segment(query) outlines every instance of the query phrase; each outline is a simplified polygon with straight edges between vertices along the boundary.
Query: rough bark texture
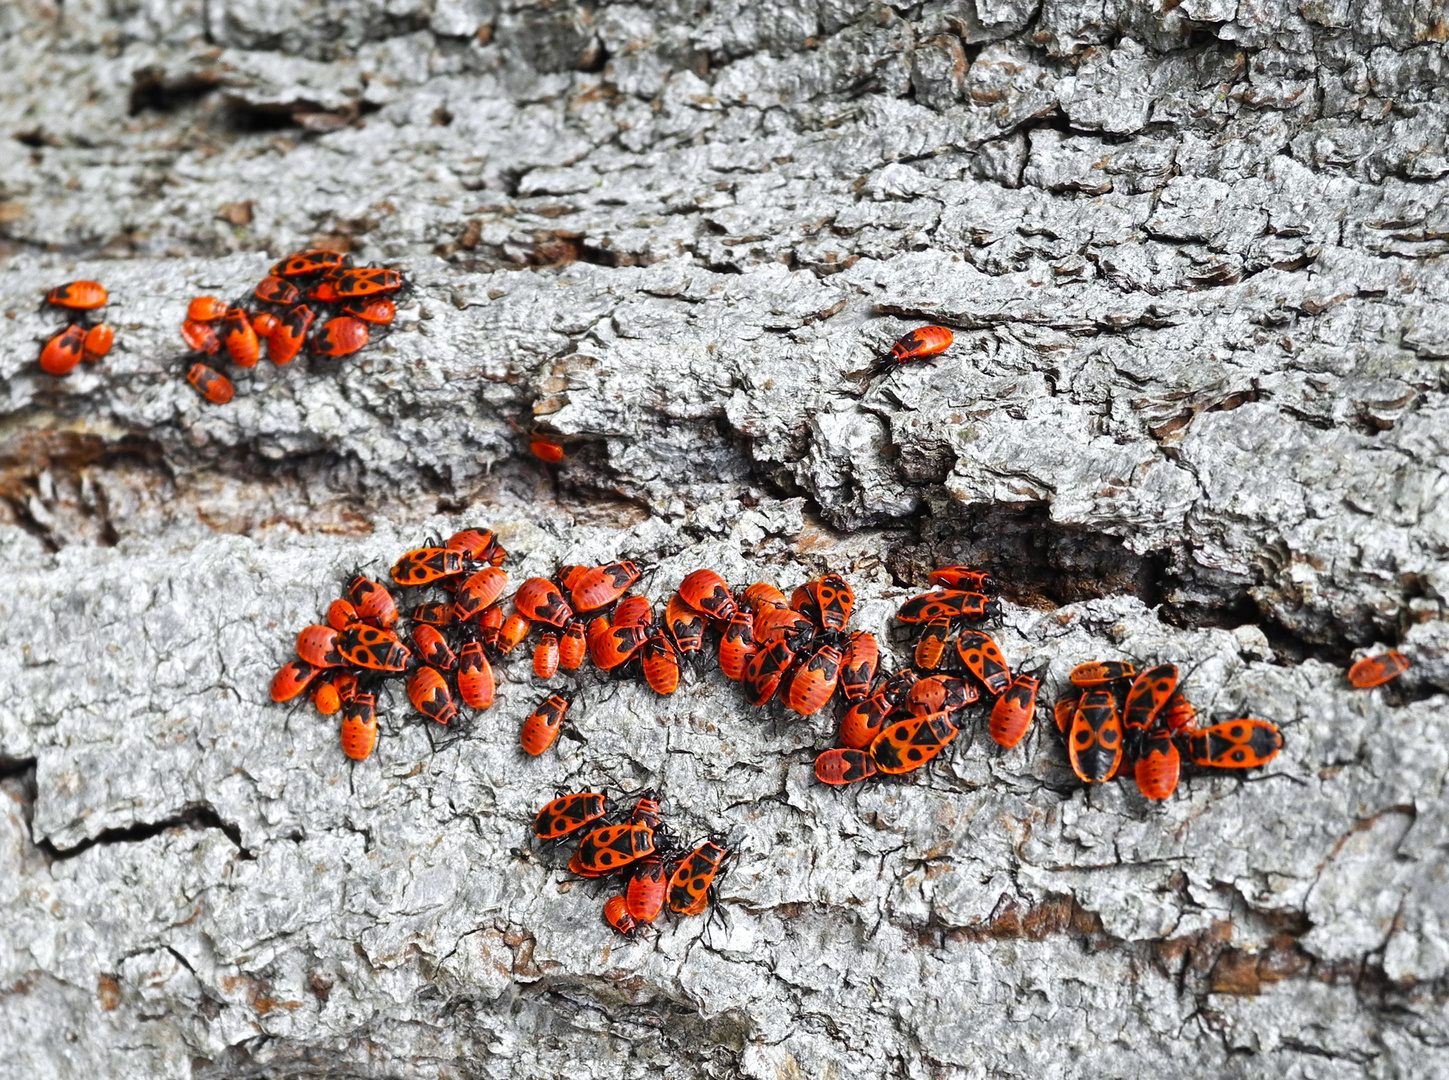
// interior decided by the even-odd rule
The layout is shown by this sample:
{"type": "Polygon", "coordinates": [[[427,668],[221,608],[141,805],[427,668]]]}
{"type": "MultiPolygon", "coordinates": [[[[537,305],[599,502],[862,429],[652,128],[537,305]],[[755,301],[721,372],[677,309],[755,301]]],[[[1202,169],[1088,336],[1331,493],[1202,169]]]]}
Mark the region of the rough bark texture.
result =
{"type": "Polygon", "coordinates": [[[1448,711],[1446,393],[1449,346],[1449,21],[1430,0],[1128,0],[585,4],[468,0],[24,0],[0,6],[0,541],[8,576],[0,608],[0,1056],[26,1077],[361,1076],[1441,1077],[1449,1073],[1448,711]],[[814,783],[809,764],[832,724],[765,719],[705,667],[665,702],[633,684],[589,688],[557,756],[520,761],[516,725],[538,693],[517,661],[497,705],[449,743],[408,722],[364,765],[345,764],[331,723],[266,701],[268,676],[355,564],[380,565],[429,532],[486,521],[502,531],[514,576],[620,554],[650,563],[655,597],[698,565],[788,585],[830,566],[857,584],[861,625],[885,636],[893,607],[937,558],[986,563],[1005,581],[1007,657],[1049,666],[1053,691],[1073,661],[1104,655],[1198,663],[1188,690],[1215,717],[1247,712],[1283,723],[1288,748],[1261,774],[1191,777],[1165,806],[1149,806],[1126,784],[1081,791],[1048,722],[1006,754],[977,733],[931,774],[840,793],[814,783]],[[242,294],[276,255],[316,239],[402,267],[417,284],[392,336],[348,363],[257,367],[229,408],[207,406],[184,384],[177,325],[193,293],[242,294]],[[717,922],[684,921],[639,944],[621,944],[599,921],[600,898],[523,845],[527,819],[557,785],[660,786],[683,834],[728,830],[742,849],[717,922]],[[106,281],[119,340],[105,362],[57,381],[36,370],[43,288],[78,275],[106,281]],[[923,319],[956,329],[952,351],[866,387],[846,377],[923,319]],[[1394,690],[1354,693],[1340,675],[1351,648],[1400,642],[1416,665],[1394,690]],[[538,419],[576,440],[556,479],[520,457],[520,431],[538,419]]]}

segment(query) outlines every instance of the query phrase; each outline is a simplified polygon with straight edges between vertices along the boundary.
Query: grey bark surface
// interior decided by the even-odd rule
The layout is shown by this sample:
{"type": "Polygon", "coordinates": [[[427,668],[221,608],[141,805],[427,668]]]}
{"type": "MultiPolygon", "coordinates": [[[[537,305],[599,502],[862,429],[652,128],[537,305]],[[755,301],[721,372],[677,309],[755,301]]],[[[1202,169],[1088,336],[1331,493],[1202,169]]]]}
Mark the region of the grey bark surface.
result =
{"type": "Polygon", "coordinates": [[[0,542],[7,574],[0,615],[0,1056],[26,1077],[355,1076],[1441,1077],[1449,1074],[1449,707],[1446,361],[1449,357],[1449,15],[1432,2],[1111,2],[526,3],[521,0],[21,0],[0,8],[0,542]],[[1265,771],[1192,776],[1160,807],[1124,782],[1085,792],[1047,719],[1009,753],[968,731],[944,766],[903,783],[827,791],[810,774],[833,723],[749,711],[735,686],[703,665],[667,700],[631,683],[590,683],[556,755],[523,762],[516,727],[539,695],[522,657],[507,666],[499,703],[447,740],[402,717],[368,763],[346,763],[332,722],[267,701],[267,679],[354,566],[382,567],[425,535],[479,522],[500,530],[514,580],[568,562],[637,558],[656,599],[696,566],[788,586],[831,567],[857,586],[860,623],[907,660],[888,617],[939,559],[984,563],[1005,583],[1004,651],[1059,691],[1073,662],[1101,656],[1195,664],[1188,693],[1210,717],[1255,714],[1282,724],[1288,745],[1265,771]],[[347,362],[259,365],[220,410],[186,386],[178,325],[191,294],[242,295],[277,256],[314,241],[401,267],[416,284],[391,335],[347,362]],[[599,920],[600,897],[525,844],[527,821],[556,786],[660,787],[682,835],[726,831],[741,848],[716,921],[683,920],[636,944],[617,940],[599,920]],[[76,276],[105,281],[118,342],[103,362],[56,381],[34,364],[57,319],[37,305],[43,289],[76,276]],[[951,351],[867,385],[851,378],[903,330],[926,320],[954,328],[951,351]],[[1392,689],[1352,692],[1341,673],[1353,648],[1397,642],[1415,665],[1392,689]],[[570,438],[570,458],[554,472],[528,460],[519,434],[537,421],[570,438]]]}

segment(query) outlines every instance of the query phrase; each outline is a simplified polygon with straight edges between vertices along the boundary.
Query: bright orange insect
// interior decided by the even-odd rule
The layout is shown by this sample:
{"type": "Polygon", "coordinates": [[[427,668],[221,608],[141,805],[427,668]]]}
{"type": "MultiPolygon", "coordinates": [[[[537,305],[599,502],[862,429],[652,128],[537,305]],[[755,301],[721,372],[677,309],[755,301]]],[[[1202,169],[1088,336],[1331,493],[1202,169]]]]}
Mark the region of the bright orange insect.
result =
{"type": "Polygon", "coordinates": [[[541,622],[560,629],[573,618],[573,612],[554,583],[544,577],[531,577],[522,584],[514,595],[514,605],[516,610],[531,621],[541,622]]]}
{"type": "Polygon", "coordinates": [[[225,376],[204,364],[197,362],[191,365],[186,376],[187,381],[206,399],[216,404],[226,404],[232,399],[234,392],[233,384],[225,376]]]}
{"type": "Polygon", "coordinates": [[[210,322],[223,318],[228,310],[227,304],[218,298],[210,295],[200,295],[190,299],[187,310],[187,319],[198,322],[210,322]]]}
{"type": "Polygon", "coordinates": [[[229,356],[238,366],[251,367],[257,363],[259,355],[259,345],[256,333],[250,322],[246,312],[240,307],[227,310],[222,326],[221,336],[229,356]]]}
{"type": "Polygon", "coordinates": [[[83,344],[83,359],[88,362],[95,362],[109,352],[114,340],[114,330],[107,323],[100,323],[93,326],[86,332],[83,344]]]}
{"type": "Polygon", "coordinates": [[[641,648],[650,635],[649,627],[635,626],[611,626],[590,642],[590,660],[602,670],[610,670],[624,663],[641,648]]]}
{"type": "Polygon", "coordinates": [[[326,623],[335,630],[342,630],[352,623],[360,620],[359,615],[355,607],[347,600],[339,598],[334,600],[329,604],[326,615],[326,623]]]}
{"type": "Polygon", "coordinates": [[[315,316],[314,310],[303,303],[288,309],[279,316],[279,323],[267,339],[267,351],[269,359],[275,364],[282,365],[291,361],[301,349],[315,316]]]}
{"type": "Polygon", "coordinates": [[[844,785],[874,776],[877,770],[874,762],[867,751],[853,748],[834,748],[823,752],[815,758],[814,773],[820,782],[832,785],[844,785]]]}
{"type": "Polygon", "coordinates": [[[395,270],[376,267],[359,267],[340,271],[332,278],[338,299],[353,299],[399,289],[403,283],[400,273],[395,270]]]}
{"type": "Polygon", "coordinates": [[[395,306],[393,300],[382,298],[345,304],[342,309],[345,314],[375,325],[385,325],[391,323],[395,316],[395,306]]]}
{"type": "Polygon", "coordinates": [[[708,569],[699,569],[687,575],[681,582],[677,591],[682,600],[690,607],[719,622],[726,622],[735,612],[734,600],[724,579],[715,571],[708,569]]]}
{"type": "Polygon", "coordinates": [[[302,276],[323,271],[340,269],[348,263],[349,258],[343,253],[328,249],[311,249],[291,254],[271,267],[270,275],[286,277],[302,276]]]}
{"type": "Polygon", "coordinates": [[[532,665],[535,676],[542,679],[550,679],[557,672],[559,665],[559,636],[553,632],[543,632],[535,645],[532,657],[532,665]]]}
{"type": "Polygon", "coordinates": [[[822,646],[797,669],[783,695],[786,707],[801,715],[810,715],[822,708],[829,700],[836,688],[841,660],[841,652],[829,644],[822,646]]]}
{"type": "Polygon", "coordinates": [[[79,324],[71,324],[59,333],[50,338],[41,350],[38,361],[40,368],[49,374],[58,376],[67,374],[72,370],[83,355],[86,331],[79,324]]]}
{"type": "Polygon", "coordinates": [[[557,463],[564,459],[565,453],[563,445],[552,437],[537,433],[530,435],[529,444],[529,450],[536,457],[548,463],[557,463]]]}
{"type": "Polygon", "coordinates": [[[398,614],[394,598],[384,585],[357,573],[348,583],[348,597],[356,609],[360,619],[383,628],[389,628],[397,622],[398,614]]]}
{"type": "Polygon", "coordinates": [[[301,659],[314,667],[332,667],[341,666],[343,659],[337,648],[337,632],[328,626],[314,625],[305,626],[298,634],[296,641],[296,652],[301,659]]]}
{"type": "Polygon", "coordinates": [[[407,681],[407,695],[418,712],[440,723],[446,724],[456,717],[457,710],[446,680],[436,669],[425,665],[414,669],[407,681]]]}
{"type": "Polygon", "coordinates": [[[507,583],[507,573],[496,566],[489,566],[469,574],[459,584],[454,594],[453,613],[457,622],[465,622],[493,605],[501,595],[507,583]]]}
{"type": "MultiPolygon", "coordinates": [[[[254,296],[263,302],[282,304],[293,304],[300,298],[300,292],[296,287],[282,278],[268,275],[261,280],[254,288],[254,296]]],[[[205,318],[205,316],[193,314],[188,310],[191,318],[205,318]]],[[[200,299],[215,299],[213,298],[196,298],[200,299]]]]}
{"type": "Polygon", "coordinates": [[[458,654],[458,666],[455,678],[460,697],[470,708],[485,709],[493,704],[496,686],[495,678],[480,641],[475,640],[464,643],[458,654]]]}
{"type": "Polygon", "coordinates": [[[995,588],[996,582],[988,572],[971,568],[960,564],[940,567],[932,571],[928,576],[929,582],[951,589],[965,589],[979,591],[987,591],[995,588]]]}
{"type": "Polygon", "coordinates": [[[1035,675],[1017,674],[993,705],[988,724],[988,734],[997,744],[1006,748],[1014,747],[1025,734],[1035,713],[1036,700],[1040,683],[1035,675]]]}
{"type": "Polygon", "coordinates": [[[844,632],[853,609],[854,599],[853,589],[843,577],[834,573],[829,573],[814,581],[810,590],[819,611],[819,626],[828,631],[844,632]]]}
{"type": "Polygon", "coordinates": [[[181,324],[180,332],[183,339],[189,347],[196,351],[211,354],[217,353],[221,346],[221,338],[209,323],[188,319],[181,324]]]}
{"type": "Polygon", "coordinates": [[[260,339],[267,339],[280,324],[279,318],[273,313],[264,311],[252,316],[251,323],[254,331],[260,339]]]}
{"type": "Polygon", "coordinates": [[[1168,798],[1176,788],[1180,773],[1180,756],[1171,734],[1165,727],[1160,726],[1151,730],[1145,737],[1143,749],[1134,766],[1134,778],[1139,790],[1144,797],[1151,800],[1160,800],[1168,798]]]}
{"type": "Polygon", "coordinates": [[[580,612],[593,611],[615,601],[642,575],[634,562],[626,560],[592,568],[579,575],[570,590],[574,610],[580,612]]]}
{"type": "Polygon", "coordinates": [[[662,695],[672,694],[678,687],[680,670],[678,657],[672,643],[663,628],[652,628],[640,651],[641,665],[647,682],[651,689],[662,695]]]}
{"type": "Polygon", "coordinates": [[[543,753],[556,741],[570,704],[569,699],[555,692],[549,695],[525,720],[520,731],[520,743],[525,752],[532,756],[537,756],[543,753]]]}
{"type": "Polygon", "coordinates": [[[559,665],[567,670],[577,670],[587,654],[587,644],[584,625],[581,620],[573,619],[568,623],[560,637],[559,652],[559,665]]]}
{"type": "Polygon", "coordinates": [[[879,662],[879,652],[876,640],[870,632],[858,631],[851,636],[842,656],[839,684],[842,695],[847,701],[858,701],[867,697],[879,662]]]}
{"type": "Polygon", "coordinates": [[[613,895],[605,903],[603,910],[603,918],[612,928],[627,938],[635,938],[639,932],[638,921],[629,913],[626,897],[622,895],[613,895]]]}
{"type": "Polygon", "coordinates": [[[418,586],[428,584],[441,578],[463,573],[466,568],[462,552],[441,547],[427,546],[406,551],[392,567],[390,573],[394,583],[406,586],[418,586]]]}
{"type": "Polygon", "coordinates": [[[504,620],[499,630],[495,645],[499,652],[506,655],[510,653],[527,635],[531,627],[531,623],[526,617],[515,611],[504,620]]]}
{"type": "Polygon", "coordinates": [[[457,658],[444,637],[434,626],[424,623],[415,623],[412,628],[412,637],[420,659],[424,663],[443,671],[450,671],[457,665],[457,658]]]}
{"type": "Polygon", "coordinates": [[[895,616],[898,621],[906,623],[924,622],[940,617],[976,620],[999,615],[1000,606],[998,601],[978,592],[958,590],[944,590],[917,595],[902,605],[895,616]]]}
{"type": "Polygon", "coordinates": [[[702,614],[691,608],[676,592],[670,599],[665,610],[664,621],[680,653],[687,654],[701,649],[703,640],[704,620],[702,614]]]}
{"type": "Polygon", "coordinates": [[[614,626],[626,626],[630,625],[645,626],[652,624],[653,618],[650,603],[646,597],[636,594],[621,598],[615,606],[611,621],[614,626]]]}
{"type": "Polygon", "coordinates": [[[1132,679],[1136,673],[1133,664],[1123,661],[1088,661],[1075,666],[1069,674],[1069,679],[1073,685],[1084,687],[1099,687],[1123,679],[1132,679]]]}
{"type": "Polygon", "coordinates": [[[533,827],[534,835],[540,839],[553,840],[559,839],[610,812],[612,807],[606,795],[598,792],[579,792],[561,795],[545,804],[536,815],[533,827]]]}
{"type": "Polygon", "coordinates": [[[741,597],[742,603],[752,611],[757,613],[764,607],[789,607],[786,597],[776,586],[763,582],[756,582],[746,588],[741,597]]]}
{"type": "Polygon", "coordinates": [[[1410,662],[1404,654],[1397,650],[1390,650],[1383,653],[1360,658],[1349,667],[1347,674],[1348,681],[1356,688],[1369,688],[1389,682],[1409,668],[1410,662]]]}
{"type": "Polygon", "coordinates": [[[663,909],[667,898],[670,874],[664,856],[657,850],[638,859],[632,864],[625,895],[627,912],[640,927],[654,922],[663,909]]]}
{"type": "Polygon", "coordinates": [[[108,300],[107,290],[99,282],[88,280],[76,280],[52,289],[46,294],[46,301],[55,305],[78,310],[91,310],[103,306],[108,300]]]}
{"type": "Polygon", "coordinates": [[[270,685],[270,696],[273,701],[281,702],[293,699],[305,690],[322,669],[299,659],[294,659],[283,664],[274,675],[270,685]]]}
{"type": "Polygon", "coordinates": [[[1123,708],[1122,719],[1125,752],[1131,757],[1141,753],[1149,730],[1160,712],[1165,708],[1176,690],[1179,670],[1172,664],[1162,664],[1146,669],[1135,677],[1128,690],[1123,708]]]}
{"type": "Polygon", "coordinates": [[[309,693],[309,698],[319,713],[323,715],[332,715],[340,710],[342,703],[341,698],[336,688],[330,680],[323,679],[315,682],[309,693]]]}
{"type": "Polygon", "coordinates": [[[753,616],[749,610],[737,608],[721,634],[718,651],[718,660],[721,671],[729,679],[739,681],[744,678],[746,666],[756,649],[753,633],[753,616]]]}
{"type": "Polygon", "coordinates": [[[343,704],[340,734],[341,745],[345,755],[355,760],[365,760],[375,748],[377,737],[377,725],[375,711],[375,696],[370,693],[358,693],[343,704]]]}
{"type": "Polygon", "coordinates": [[[951,628],[951,619],[944,617],[938,617],[927,622],[916,644],[913,657],[915,666],[923,670],[935,670],[940,664],[951,628]]]}
{"type": "Polygon", "coordinates": [[[349,355],[360,350],[368,344],[370,333],[367,323],[348,315],[340,315],[328,319],[314,339],[312,347],[315,353],[323,356],[338,357],[349,355]]]}
{"type": "Polygon", "coordinates": [[[937,325],[928,325],[912,330],[895,341],[892,346],[873,363],[869,370],[872,376],[912,360],[936,355],[946,350],[953,343],[953,334],[948,328],[937,325]]]}
{"type": "Polygon", "coordinates": [[[745,681],[747,687],[746,700],[753,706],[762,706],[775,694],[787,670],[795,660],[795,652],[785,641],[777,641],[758,649],[749,659],[746,666],[745,681]]]}
{"type": "Polygon", "coordinates": [[[336,647],[343,660],[352,666],[381,671],[405,671],[412,654],[391,632],[362,623],[355,623],[336,635],[336,647]]]}

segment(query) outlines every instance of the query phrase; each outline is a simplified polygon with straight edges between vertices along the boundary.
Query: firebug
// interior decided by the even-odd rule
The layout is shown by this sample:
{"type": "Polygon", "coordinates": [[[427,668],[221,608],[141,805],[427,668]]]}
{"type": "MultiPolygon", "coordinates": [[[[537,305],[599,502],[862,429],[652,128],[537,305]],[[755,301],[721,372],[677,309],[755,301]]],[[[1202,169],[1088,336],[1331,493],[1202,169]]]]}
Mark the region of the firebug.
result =
{"type": "Polygon", "coordinates": [[[491,666],[483,650],[482,642],[475,640],[464,642],[458,653],[458,665],[455,677],[459,695],[465,704],[474,709],[487,709],[493,702],[496,686],[491,666]]]}
{"type": "Polygon", "coordinates": [[[814,765],[815,776],[820,782],[833,785],[846,785],[874,775],[877,770],[874,762],[867,751],[853,748],[835,748],[823,752],[816,757],[814,765]]]}
{"type": "Polygon", "coordinates": [[[107,290],[99,282],[88,280],[76,280],[52,289],[46,294],[46,301],[51,304],[77,310],[91,310],[103,306],[108,300],[107,290]]]}
{"type": "Polygon", "coordinates": [[[446,724],[456,717],[457,710],[446,680],[441,673],[431,666],[420,665],[409,675],[406,686],[409,699],[418,712],[442,724],[446,724]]]}
{"type": "Polygon", "coordinates": [[[569,699],[558,693],[552,693],[524,720],[520,733],[520,743],[525,752],[532,756],[538,756],[548,749],[557,738],[570,704],[569,699]]]}
{"type": "Polygon", "coordinates": [[[1380,654],[1362,657],[1354,662],[1347,671],[1347,679],[1354,688],[1370,688],[1391,681],[1411,666],[1408,658],[1399,650],[1390,650],[1380,654]]]}
{"type": "Polygon", "coordinates": [[[48,340],[42,349],[39,358],[39,365],[46,373],[59,376],[69,373],[82,358],[86,332],[79,324],[72,324],[48,340]]]}
{"type": "Polygon", "coordinates": [[[540,839],[551,840],[560,839],[610,812],[612,808],[606,794],[588,791],[561,795],[547,803],[536,814],[533,827],[534,835],[540,839]]]}

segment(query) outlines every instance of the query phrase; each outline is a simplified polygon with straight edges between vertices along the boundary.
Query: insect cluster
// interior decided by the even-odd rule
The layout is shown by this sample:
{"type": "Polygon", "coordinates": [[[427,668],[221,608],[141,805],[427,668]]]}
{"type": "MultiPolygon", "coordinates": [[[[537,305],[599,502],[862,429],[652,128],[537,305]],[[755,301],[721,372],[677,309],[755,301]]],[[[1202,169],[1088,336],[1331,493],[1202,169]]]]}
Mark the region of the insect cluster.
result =
{"type": "Polygon", "coordinates": [[[1159,664],[1137,673],[1132,664],[1120,661],[1090,661],[1076,665],[1068,676],[1074,690],[1057,701],[1053,709],[1056,726],[1066,737],[1069,763],[1083,783],[1105,783],[1130,764],[1140,793],[1149,800],[1167,799],[1177,787],[1183,755],[1196,765],[1217,768],[1248,768],[1266,764],[1284,744],[1278,727],[1269,721],[1240,717],[1198,728],[1195,709],[1179,688],[1179,672],[1176,664],[1159,664]]]}
{"type": "Polygon", "coordinates": [[[942,588],[910,598],[897,610],[896,621],[921,627],[913,652],[913,664],[893,673],[882,673],[859,692],[840,718],[838,728],[839,746],[822,752],[815,760],[815,777],[825,784],[845,785],[879,774],[902,776],[933,760],[958,735],[967,707],[981,700],[984,693],[993,699],[988,729],[993,739],[1003,746],[1014,746],[1024,735],[1034,712],[1039,680],[1033,673],[1013,675],[993,638],[971,625],[999,615],[999,602],[987,592],[995,585],[987,573],[962,566],[946,566],[932,571],[929,580],[942,588]],[[960,664],[959,675],[938,671],[948,660],[948,645],[960,664]]]}
{"type": "Polygon", "coordinates": [[[377,740],[376,691],[389,679],[406,678],[406,695],[420,714],[445,725],[457,715],[456,697],[472,709],[486,709],[494,702],[495,678],[483,645],[489,636],[483,613],[498,608],[497,601],[507,584],[507,575],[499,566],[507,555],[489,530],[467,529],[454,534],[442,545],[408,550],[391,569],[394,583],[408,588],[438,586],[446,599],[420,599],[407,619],[411,650],[397,633],[402,622],[397,601],[386,586],[359,573],[350,578],[346,597],[334,600],[328,607],[325,624],[304,626],[296,638],[297,658],[284,664],[273,677],[270,694],[274,701],[289,701],[308,689],[311,701],[325,716],[341,711],[341,745],[346,756],[360,761],[370,756],[377,740]]]}
{"type": "Polygon", "coordinates": [[[567,869],[580,877],[612,880],[623,888],[605,901],[602,916],[616,931],[632,939],[657,920],[665,908],[681,916],[701,915],[708,907],[722,867],[732,851],[725,838],[715,835],[691,847],[678,845],[661,819],[660,798],[651,789],[641,793],[627,813],[615,811],[605,793],[589,791],[559,795],[539,809],[532,828],[536,838],[559,845],[577,836],[578,843],[569,860],[567,869]]]}
{"type": "Polygon", "coordinates": [[[50,290],[45,297],[46,304],[65,310],[73,321],[49,339],[42,348],[38,361],[41,370],[58,377],[68,374],[80,360],[95,362],[108,352],[114,342],[114,331],[106,322],[93,320],[93,313],[107,303],[108,293],[103,285],[96,281],[76,280],[50,290]]]}
{"type": "MultiPolygon", "coordinates": [[[[231,304],[207,295],[192,298],[179,333],[193,351],[215,356],[223,350],[238,367],[249,368],[258,364],[264,342],[268,359],[279,366],[291,362],[305,347],[317,356],[340,357],[356,352],[367,345],[375,328],[385,328],[395,317],[395,304],[391,297],[406,285],[399,271],[378,267],[352,267],[350,257],[332,250],[311,250],[292,254],[275,264],[253,290],[250,298],[231,304]]],[[[187,369],[186,380],[212,403],[224,404],[232,399],[234,388],[230,378],[198,359],[187,369]]]]}

